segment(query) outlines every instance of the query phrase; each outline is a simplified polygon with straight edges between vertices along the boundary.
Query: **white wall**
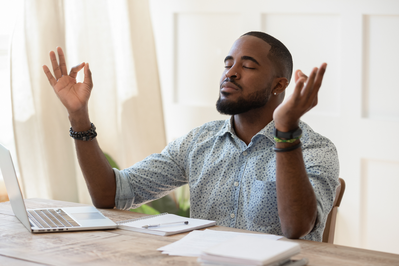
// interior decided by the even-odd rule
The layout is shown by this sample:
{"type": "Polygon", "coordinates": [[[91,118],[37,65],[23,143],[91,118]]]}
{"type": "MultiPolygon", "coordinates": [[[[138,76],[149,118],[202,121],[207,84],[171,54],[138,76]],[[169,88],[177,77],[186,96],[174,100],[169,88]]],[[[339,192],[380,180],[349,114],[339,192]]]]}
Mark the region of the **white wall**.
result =
{"type": "MultiPolygon", "coordinates": [[[[226,119],[215,111],[219,78],[223,70],[223,60],[234,40],[249,30],[261,30],[270,33],[287,45],[294,57],[294,69],[300,68],[306,73],[326,60],[328,67],[319,97],[319,105],[302,119],[316,130],[331,139],[336,145],[339,153],[341,167],[340,176],[346,180],[347,188],[338,215],[335,243],[344,245],[399,253],[399,246],[396,242],[399,235],[399,209],[396,204],[399,200],[396,190],[399,185],[399,152],[399,145],[395,138],[399,128],[399,107],[397,103],[399,92],[395,78],[399,71],[399,2],[386,0],[376,1],[348,1],[340,0],[313,1],[229,0],[212,1],[208,0],[150,0],[155,34],[163,95],[167,135],[169,141],[183,134],[194,127],[211,120],[226,119]]],[[[294,85],[289,85],[288,92],[292,91],[294,85]]]]}

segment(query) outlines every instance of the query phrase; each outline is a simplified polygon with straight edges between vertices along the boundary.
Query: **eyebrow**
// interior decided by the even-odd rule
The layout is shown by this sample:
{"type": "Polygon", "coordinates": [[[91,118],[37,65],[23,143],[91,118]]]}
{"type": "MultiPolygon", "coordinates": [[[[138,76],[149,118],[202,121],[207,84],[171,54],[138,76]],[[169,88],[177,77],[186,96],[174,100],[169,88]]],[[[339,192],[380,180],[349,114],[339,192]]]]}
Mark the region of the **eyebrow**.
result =
{"type": "MultiPolygon", "coordinates": [[[[254,58],[249,56],[243,56],[242,55],[241,60],[248,60],[252,61],[258,65],[260,65],[258,61],[254,58]]],[[[227,60],[231,60],[235,59],[231,56],[226,56],[226,59],[225,57],[224,62],[229,61],[227,60]]]]}

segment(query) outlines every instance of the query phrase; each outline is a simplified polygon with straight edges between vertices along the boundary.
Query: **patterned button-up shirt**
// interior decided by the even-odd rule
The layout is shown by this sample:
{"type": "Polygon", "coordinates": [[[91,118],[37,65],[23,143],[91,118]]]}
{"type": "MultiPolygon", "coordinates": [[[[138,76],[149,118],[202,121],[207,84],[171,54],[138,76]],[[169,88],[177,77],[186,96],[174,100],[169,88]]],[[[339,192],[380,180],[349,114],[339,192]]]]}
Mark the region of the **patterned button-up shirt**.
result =
{"type": "MultiPolygon", "coordinates": [[[[153,154],[129,168],[119,171],[115,168],[117,190],[115,200],[116,208],[121,209],[136,208],[142,204],[159,198],[167,194],[173,189],[188,183],[190,188],[190,214],[192,218],[216,220],[218,225],[268,233],[282,235],[277,207],[276,182],[276,157],[272,147],[276,144],[273,137],[274,121],[270,123],[252,138],[248,145],[236,136],[230,120],[223,121],[213,121],[194,129],[186,135],[172,142],[159,154],[153,154]]],[[[311,232],[302,239],[321,241],[326,219],[332,207],[338,182],[339,166],[336,148],[330,140],[316,133],[304,122],[300,122],[300,126],[303,132],[301,140],[303,156],[308,176],[314,190],[317,200],[317,220],[315,226],[311,232]]]]}

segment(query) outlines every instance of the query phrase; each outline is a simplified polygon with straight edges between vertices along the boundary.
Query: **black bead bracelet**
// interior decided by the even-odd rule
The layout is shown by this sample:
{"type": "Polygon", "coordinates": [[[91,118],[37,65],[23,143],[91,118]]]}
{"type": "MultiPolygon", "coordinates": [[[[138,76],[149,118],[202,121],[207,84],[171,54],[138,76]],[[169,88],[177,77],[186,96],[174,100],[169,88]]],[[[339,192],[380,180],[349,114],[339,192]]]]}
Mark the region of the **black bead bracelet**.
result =
{"type": "Polygon", "coordinates": [[[73,131],[72,126],[69,131],[70,133],[70,135],[73,139],[85,141],[93,140],[97,135],[96,131],[96,128],[93,123],[91,123],[91,127],[90,129],[86,131],[80,132],[73,131]]]}

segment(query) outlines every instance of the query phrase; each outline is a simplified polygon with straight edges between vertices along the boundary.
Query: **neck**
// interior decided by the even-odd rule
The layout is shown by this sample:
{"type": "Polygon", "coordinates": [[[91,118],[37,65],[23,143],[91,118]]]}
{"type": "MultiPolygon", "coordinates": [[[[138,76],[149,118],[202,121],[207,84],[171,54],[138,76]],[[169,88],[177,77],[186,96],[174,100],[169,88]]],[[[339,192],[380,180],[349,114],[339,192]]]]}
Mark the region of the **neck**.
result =
{"type": "Polygon", "coordinates": [[[233,125],[236,135],[248,145],[254,135],[255,135],[273,120],[273,112],[275,108],[274,107],[271,111],[267,103],[266,106],[259,108],[250,110],[250,111],[240,114],[234,115],[233,125]]]}

